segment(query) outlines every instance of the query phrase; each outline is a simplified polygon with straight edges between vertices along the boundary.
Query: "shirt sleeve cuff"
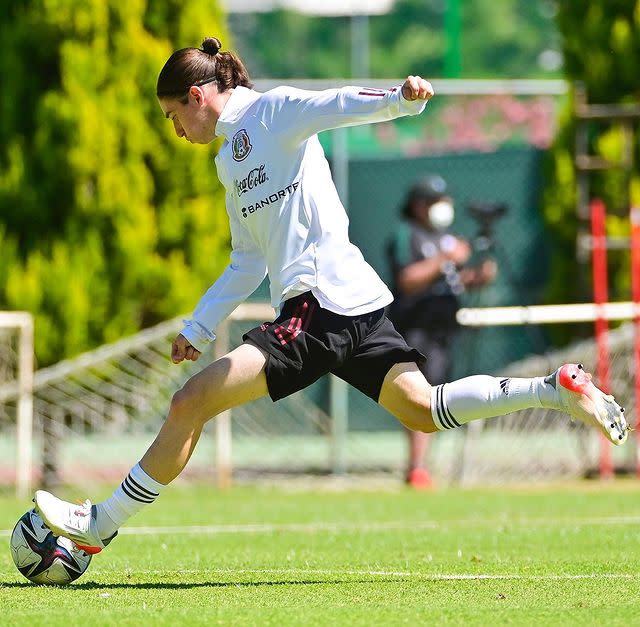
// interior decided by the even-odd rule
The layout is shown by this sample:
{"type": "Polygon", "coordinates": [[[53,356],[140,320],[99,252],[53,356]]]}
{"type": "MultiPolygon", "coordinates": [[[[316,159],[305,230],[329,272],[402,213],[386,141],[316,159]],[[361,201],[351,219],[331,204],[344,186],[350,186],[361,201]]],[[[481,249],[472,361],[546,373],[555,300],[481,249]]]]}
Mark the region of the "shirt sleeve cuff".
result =
{"type": "Polygon", "coordinates": [[[422,113],[426,107],[428,100],[418,100],[410,101],[404,98],[402,94],[402,86],[398,86],[396,93],[398,98],[399,106],[401,112],[410,115],[416,115],[422,113]]]}
{"type": "Polygon", "coordinates": [[[180,332],[192,346],[202,353],[206,350],[208,346],[215,338],[215,334],[208,331],[197,322],[190,320],[184,320],[185,326],[180,332]]]}

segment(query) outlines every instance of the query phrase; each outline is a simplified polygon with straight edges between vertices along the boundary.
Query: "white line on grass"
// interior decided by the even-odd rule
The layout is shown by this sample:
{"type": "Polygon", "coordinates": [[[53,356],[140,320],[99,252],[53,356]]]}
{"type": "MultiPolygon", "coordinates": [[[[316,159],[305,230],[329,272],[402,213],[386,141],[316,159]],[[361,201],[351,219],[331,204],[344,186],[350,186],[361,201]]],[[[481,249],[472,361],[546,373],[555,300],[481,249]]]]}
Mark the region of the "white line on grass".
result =
{"type": "Polygon", "coordinates": [[[342,531],[374,531],[415,529],[434,529],[440,525],[433,521],[423,521],[410,524],[405,521],[391,521],[387,522],[362,523],[342,522],[294,523],[271,524],[267,523],[232,525],[213,525],[182,527],[157,527],[127,528],[127,533],[135,535],[142,529],[144,534],[163,533],[169,534],[180,533],[179,529],[187,529],[183,533],[206,533],[213,534],[222,533],[237,534],[249,533],[299,532],[308,533],[342,531]]]}
{"type": "MultiPolygon", "coordinates": [[[[631,573],[593,573],[571,574],[528,575],[518,574],[471,574],[467,573],[451,574],[401,571],[361,570],[298,569],[200,569],[180,569],[180,575],[201,575],[213,574],[225,576],[250,575],[275,575],[286,576],[290,578],[321,575],[326,576],[366,576],[389,577],[418,579],[429,581],[498,580],[550,581],[577,580],[620,579],[634,579],[638,576],[631,573]]],[[[167,575],[169,571],[163,570],[130,570],[131,575],[167,575]]]]}
{"type": "MultiPolygon", "coordinates": [[[[268,523],[255,523],[231,525],[192,525],[141,527],[124,527],[119,530],[119,535],[156,535],[160,534],[175,535],[221,534],[252,534],[282,532],[296,532],[313,533],[327,531],[374,531],[416,529],[434,529],[441,525],[434,521],[425,521],[408,524],[405,520],[396,522],[360,523],[343,522],[293,523],[272,524],[268,523]]],[[[11,530],[0,530],[0,536],[7,536],[11,535],[11,530]]]]}
{"type": "MultiPolygon", "coordinates": [[[[640,524],[640,516],[613,516],[615,517],[579,518],[568,519],[564,518],[527,519],[521,518],[488,520],[484,519],[468,519],[445,521],[388,521],[361,523],[357,522],[265,523],[161,526],[135,527],[124,527],[118,532],[122,535],[157,535],[161,534],[180,535],[213,534],[251,534],[285,532],[301,532],[308,533],[342,531],[372,532],[390,530],[416,530],[468,526],[493,525],[500,528],[506,525],[530,527],[545,525],[589,526],[600,525],[625,525],[640,524]]],[[[0,530],[0,537],[8,537],[13,530],[0,530]]]]}

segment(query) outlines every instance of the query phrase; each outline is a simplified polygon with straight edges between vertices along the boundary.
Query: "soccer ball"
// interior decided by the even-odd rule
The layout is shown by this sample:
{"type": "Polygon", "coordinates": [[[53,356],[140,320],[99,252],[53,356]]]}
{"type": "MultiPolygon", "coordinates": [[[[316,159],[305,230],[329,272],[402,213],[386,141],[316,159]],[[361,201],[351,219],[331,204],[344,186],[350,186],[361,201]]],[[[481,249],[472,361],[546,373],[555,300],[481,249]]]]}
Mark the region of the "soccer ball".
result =
{"type": "Polygon", "coordinates": [[[26,578],[37,584],[65,585],[75,580],[83,574],[89,566],[92,556],[79,549],[70,539],[55,536],[35,510],[32,509],[24,514],[17,523],[12,533],[10,542],[12,557],[17,568],[26,578]]]}

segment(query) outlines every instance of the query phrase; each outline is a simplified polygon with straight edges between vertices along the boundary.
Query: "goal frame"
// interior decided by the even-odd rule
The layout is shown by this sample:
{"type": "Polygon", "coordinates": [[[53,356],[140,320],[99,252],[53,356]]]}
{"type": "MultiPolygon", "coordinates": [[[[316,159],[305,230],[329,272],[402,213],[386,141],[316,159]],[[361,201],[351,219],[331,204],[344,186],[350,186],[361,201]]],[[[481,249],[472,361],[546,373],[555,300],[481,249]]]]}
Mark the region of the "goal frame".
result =
{"type": "Polygon", "coordinates": [[[18,351],[16,384],[17,388],[16,439],[16,494],[18,498],[26,498],[31,490],[32,473],[33,469],[32,458],[33,440],[32,436],[33,426],[33,394],[34,372],[34,326],[32,313],[20,311],[0,311],[0,328],[16,329],[18,333],[18,351]]]}

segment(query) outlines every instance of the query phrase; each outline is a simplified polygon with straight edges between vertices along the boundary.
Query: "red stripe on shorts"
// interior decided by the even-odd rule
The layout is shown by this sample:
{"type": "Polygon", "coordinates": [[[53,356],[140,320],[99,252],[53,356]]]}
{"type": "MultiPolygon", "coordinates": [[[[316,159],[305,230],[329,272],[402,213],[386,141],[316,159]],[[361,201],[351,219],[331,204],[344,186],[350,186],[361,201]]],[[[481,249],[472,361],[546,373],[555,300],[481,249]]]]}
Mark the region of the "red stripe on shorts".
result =
{"type": "Polygon", "coordinates": [[[280,343],[284,346],[295,339],[299,335],[301,331],[305,331],[309,326],[316,307],[316,302],[304,301],[298,305],[294,311],[287,327],[280,325],[274,328],[274,332],[280,343]]]}
{"type": "Polygon", "coordinates": [[[302,330],[306,330],[308,328],[312,318],[314,312],[316,307],[316,303],[312,302],[309,306],[308,310],[306,314],[306,317],[302,326],[302,330]]]}

